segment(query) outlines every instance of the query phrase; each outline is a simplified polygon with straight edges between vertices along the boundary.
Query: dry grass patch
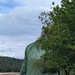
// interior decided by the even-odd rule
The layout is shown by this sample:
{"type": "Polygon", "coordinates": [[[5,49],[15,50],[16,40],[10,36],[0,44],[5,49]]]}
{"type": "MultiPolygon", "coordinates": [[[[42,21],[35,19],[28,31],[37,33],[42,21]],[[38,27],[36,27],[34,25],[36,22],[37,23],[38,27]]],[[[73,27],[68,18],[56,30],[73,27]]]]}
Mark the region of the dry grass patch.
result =
{"type": "Polygon", "coordinates": [[[20,75],[20,73],[16,72],[8,72],[4,73],[0,73],[0,75],[20,75]]]}

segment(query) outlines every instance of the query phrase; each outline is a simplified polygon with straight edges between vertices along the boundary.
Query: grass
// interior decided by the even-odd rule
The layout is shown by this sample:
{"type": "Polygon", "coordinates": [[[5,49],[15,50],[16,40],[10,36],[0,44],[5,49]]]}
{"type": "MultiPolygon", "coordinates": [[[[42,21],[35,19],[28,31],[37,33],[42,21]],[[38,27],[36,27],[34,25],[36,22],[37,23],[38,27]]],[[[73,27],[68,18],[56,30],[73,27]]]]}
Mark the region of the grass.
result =
{"type": "Polygon", "coordinates": [[[0,75],[20,75],[20,73],[16,72],[8,72],[4,73],[0,73],[0,75]]]}

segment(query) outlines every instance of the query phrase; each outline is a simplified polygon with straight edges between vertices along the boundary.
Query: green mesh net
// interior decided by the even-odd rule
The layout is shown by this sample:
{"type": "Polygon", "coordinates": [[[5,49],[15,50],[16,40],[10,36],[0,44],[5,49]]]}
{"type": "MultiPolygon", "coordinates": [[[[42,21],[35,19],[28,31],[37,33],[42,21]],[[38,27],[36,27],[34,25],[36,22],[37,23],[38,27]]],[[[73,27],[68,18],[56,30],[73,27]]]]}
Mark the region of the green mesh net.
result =
{"type": "Polygon", "coordinates": [[[25,51],[25,56],[24,60],[20,74],[21,75],[56,75],[58,74],[53,74],[47,73],[43,74],[42,72],[43,68],[42,60],[41,62],[40,56],[44,54],[44,51],[37,48],[36,45],[38,43],[35,42],[27,46],[27,47],[25,51]]]}

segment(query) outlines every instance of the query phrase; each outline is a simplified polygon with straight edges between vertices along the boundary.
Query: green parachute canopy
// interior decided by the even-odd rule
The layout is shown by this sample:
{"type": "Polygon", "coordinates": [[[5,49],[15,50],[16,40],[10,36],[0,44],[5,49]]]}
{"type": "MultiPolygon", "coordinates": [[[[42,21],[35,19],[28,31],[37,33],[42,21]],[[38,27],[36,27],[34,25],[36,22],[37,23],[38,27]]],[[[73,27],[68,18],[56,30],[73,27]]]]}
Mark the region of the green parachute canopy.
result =
{"type": "Polygon", "coordinates": [[[20,75],[59,75],[57,74],[46,73],[44,74],[42,73],[44,65],[43,64],[40,57],[42,57],[40,56],[44,54],[44,50],[40,50],[42,49],[36,47],[37,43],[38,42],[35,42],[27,46],[25,52],[25,56],[23,64],[21,70],[20,75]]]}

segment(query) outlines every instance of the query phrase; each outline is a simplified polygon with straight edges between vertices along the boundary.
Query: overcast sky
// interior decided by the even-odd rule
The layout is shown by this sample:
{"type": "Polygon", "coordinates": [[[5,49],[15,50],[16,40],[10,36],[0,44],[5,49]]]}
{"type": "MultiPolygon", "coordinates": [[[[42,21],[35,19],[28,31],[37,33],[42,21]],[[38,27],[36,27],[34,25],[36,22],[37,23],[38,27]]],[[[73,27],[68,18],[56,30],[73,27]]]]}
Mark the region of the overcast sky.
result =
{"type": "Polygon", "coordinates": [[[50,11],[50,7],[52,6],[52,1],[57,1],[56,2],[56,4],[60,4],[60,0],[56,0],[58,1],[54,0],[0,0],[0,56],[7,56],[23,59],[24,57],[24,52],[27,45],[37,40],[38,37],[40,36],[41,32],[42,25],[40,20],[38,19],[38,15],[39,16],[41,12],[46,11],[50,11]]]}

